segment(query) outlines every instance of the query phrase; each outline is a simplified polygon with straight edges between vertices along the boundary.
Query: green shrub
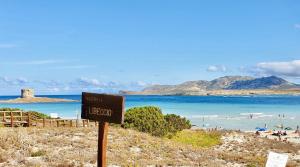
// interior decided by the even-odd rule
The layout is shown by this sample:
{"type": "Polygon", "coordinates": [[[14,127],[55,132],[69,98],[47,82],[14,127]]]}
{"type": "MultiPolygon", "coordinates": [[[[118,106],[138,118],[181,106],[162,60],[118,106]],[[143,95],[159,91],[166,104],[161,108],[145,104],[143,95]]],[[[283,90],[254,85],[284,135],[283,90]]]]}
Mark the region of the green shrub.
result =
{"type": "Polygon", "coordinates": [[[0,108],[0,111],[23,111],[21,109],[17,108],[0,108]]]}
{"type": "Polygon", "coordinates": [[[248,164],[247,163],[246,167],[255,167],[258,166],[252,163],[248,164]]]}
{"type": "Polygon", "coordinates": [[[130,128],[135,129],[142,132],[150,133],[151,135],[158,136],[166,136],[171,137],[176,134],[175,133],[184,129],[190,129],[191,127],[190,121],[185,118],[181,118],[180,116],[173,114],[168,114],[164,116],[162,113],[160,108],[151,106],[147,106],[145,107],[137,107],[129,109],[127,111],[125,114],[124,127],[126,128],[130,128]]]}
{"type": "Polygon", "coordinates": [[[35,152],[33,152],[31,153],[31,157],[37,157],[44,156],[46,153],[47,152],[43,150],[39,150],[35,152]]]}
{"type": "Polygon", "coordinates": [[[135,129],[142,132],[150,133],[151,135],[158,136],[163,136],[167,134],[168,132],[166,129],[166,122],[160,108],[156,107],[149,106],[145,107],[136,107],[128,109],[126,113],[125,114],[124,127],[126,128],[130,128],[135,129]]]}
{"type": "MultiPolygon", "coordinates": [[[[17,108],[0,108],[0,111],[22,111],[28,113],[29,113],[36,116],[38,120],[39,119],[45,118],[46,119],[50,119],[50,116],[46,114],[41,113],[36,111],[25,111],[21,109],[17,108]]],[[[19,113],[18,117],[20,115],[19,113]]]]}
{"type": "Polygon", "coordinates": [[[172,114],[168,114],[164,116],[164,117],[166,121],[166,128],[167,128],[169,133],[177,133],[175,132],[181,131],[185,129],[189,129],[191,128],[191,124],[190,121],[185,118],[179,116],[179,115],[172,114]]]}
{"type": "Polygon", "coordinates": [[[38,118],[36,119],[41,119],[45,118],[46,119],[50,119],[51,117],[49,115],[34,111],[26,111],[29,113],[36,116],[38,118]]]}

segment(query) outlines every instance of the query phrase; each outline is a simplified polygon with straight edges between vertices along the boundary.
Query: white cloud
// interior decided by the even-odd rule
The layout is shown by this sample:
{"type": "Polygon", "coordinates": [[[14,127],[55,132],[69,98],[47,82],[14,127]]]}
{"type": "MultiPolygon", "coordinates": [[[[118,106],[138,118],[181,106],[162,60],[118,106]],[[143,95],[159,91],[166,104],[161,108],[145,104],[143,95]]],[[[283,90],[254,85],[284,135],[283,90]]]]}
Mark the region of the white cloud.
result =
{"type": "Polygon", "coordinates": [[[64,91],[68,91],[71,90],[69,86],[65,86],[63,89],[64,91]]]}
{"type": "Polygon", "coordinates": [[[83,69],[95,67],[96,66],[90,65],[70,65],[71,61],[73,64],[73,61],[78,61],[76,60],[71,60],[49,59],[46,59],[42,60],[34,60],[24,61],[4,62],[0,62],[0,64],[7,65],[28,65],[32,66],[39,65],[52,65],[47,67],[49,69],[55,69],[59,70],[66,69],[83,69]]]}
{"type": "Polygon", "coordinates": [[[207,70],[209,72],[226,72],[227,70],[227,68],[223,65],[212,65],[208,67],[207,70]]]}
{"type": "Polygon", "coordinates": [[[150,85],[142,81],[138,81],[134,83],[136,83],[136,85],[141,86],[146,86],[150,85]]]}
{"type": "MultiPolygon", "coordinates": [[[[29,80],[23,77],[16,78],[0,77],[0,92],[4,93],[5,92],[13,92],[13,94],[19,94],[20,89],[25,88],[34,88],[37,95],[38,94],[59,94],[57,93],[68,94],[80,93],[83,91],[98,92],[113,93],[117,93],[121,90],[140,90],[146,87],[148,84],[141,81],[133,82],[124,82],[102,81],[98,79],[94,78],[85,78],[85,77],[77,79],[67,82],[52,80],[29,80]]],[[[12,93],[7,93],[10,94],[12,93]]]]}
{"type": "Polygon", "coordinates": [[[17,45],[11,44],[0,44],[0,48],[15,48],[16,46],[17,45]]]}
{"type": "Polygon", "coordinates": [[[53,88],[49,88],[44,91],[46,91],[51,93],[55,93],[60,91],[60,88],[54,87],[53,88]]]}
{"type": "Polygon", "coordinates": [[[5,76],[6,77],[0,77],[0,81],[5,82],[9,82],[9,78],[5,76]]]}
{"type": "Polygon", "coordinates": [[[300,23],[296,24],[293,26],[297,29],[300,29],[300,23]]]}
{"type": "Polygon", "coordinates": [[[28,82],[28,80],[26,78],[22,77],[16,79],[12,79],[7,77],[0,77],[0,84],[2,85],[11,86],[15,85],[16,86],[22,86],[27,84],[28,82]]]}
{"type": "Polygon", "coordinates": [[[79,85],[88,87],[89,86],[94,86],[99,87],[104,85],[97,79],[82,78],[79,79],[75,82],[79,84],[79,85]]]}
{"type": "Polygon", "coordinates": [[[258,63],[253,71],[257,74],[262,75],[274,75],[288,77],[300,77],[300,60],[292,60],[294,61],[282,62],[264,62],[258,63]]]}
{"type": "Polygon", "coordinates": [[[68,90],[76,90],[80,92],[81,91],[89,91],[104,92],[117,93],[121,90],[140,90],[144,88],[150,84],[140,81],[134,82],[123,82],[105,81],[101,81],[97,79],[93,78],[89,78],[83,77],[69,83],[67,86],[68,86],[68,90]]]}
{"type": "Polygon", "coordinates": [[[29,82],[28,81],[27,79],[23,77],[19,77],[17,80],[20,82],[25,83],[29,82]]]}
{"type": "Polygon", "coordinates": [[[18,62],[14,64],[25,65],[39,65],[52,64],[64,62],[65,61],[59,60],[32,60],[34,61],[30,61],[18,62]]]}
{"type": "Polygon", "coordinates": [[[69,62],[73,60],[70,60],[66,61],[68,60],[52,59],[42,59],[40,60],[35,60],[19,61],[4,62],[0,62],[0,64],[9,65],[40,65],[55,64],[69,63],[69,62]]]}
{"type": "Polygon", "coordinates": [[[51,69],[84,69],[93,67],[95,66],[85,65],[72,65],[68,66],[62,66],[54,67],[51,69]]]}

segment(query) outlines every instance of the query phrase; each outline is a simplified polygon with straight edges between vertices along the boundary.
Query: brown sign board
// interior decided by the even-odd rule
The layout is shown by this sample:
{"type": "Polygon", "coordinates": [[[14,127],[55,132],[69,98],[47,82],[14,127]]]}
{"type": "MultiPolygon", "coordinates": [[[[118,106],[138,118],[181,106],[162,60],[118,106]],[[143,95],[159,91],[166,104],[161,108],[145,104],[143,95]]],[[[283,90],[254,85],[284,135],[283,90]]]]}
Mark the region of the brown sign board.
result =
{"type": "Polygon", "coordinates": [[[83,119],[87,119],[102,122],[106,122],[119,124],[123,124],[124,118],[124,98],[123,96],[104,94],[100,94],[83,92],[82,95],[82,107],[81,118],[83,119]]]}

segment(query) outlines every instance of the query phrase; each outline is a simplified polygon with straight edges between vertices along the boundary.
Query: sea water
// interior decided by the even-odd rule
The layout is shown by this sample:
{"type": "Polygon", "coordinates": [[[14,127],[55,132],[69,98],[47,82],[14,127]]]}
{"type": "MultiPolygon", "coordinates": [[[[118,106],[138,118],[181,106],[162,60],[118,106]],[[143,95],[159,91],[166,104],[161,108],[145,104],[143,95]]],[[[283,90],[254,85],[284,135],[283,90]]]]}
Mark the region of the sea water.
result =
{"type": "MultiPolygon", "coordinates": [[[[297,125],[300,125],[300,96],[126,96],[125,99],[126,99],[125,103],[126,109],[133,107],[144,106],[157,106],[161,108],[164,114],[177,114],[189,119],[193,125],[203,128],[215,128],[215,127],[228,129],[253,130],[257,127],[262,127],[266,126],[270,129],[275,129],[275,127],[282,124],[286,127],[291,127],[295,129],[297,125]]],[[[55,113],[64,118],[76,118],[78,113],[80,116],[81,102],[74,102],[64,103],[60,102],[58,103],[42,103],[20,104],[0,104],[0,107],[7,107],[20,108],[26,110],[30,110],[42,112],[46,114],[55,113]]],[[[60,98],[79,100],[81,99],[81,95],[53,95],[51,96],[43,96],[41,97],[60,98]]],[[[0,100],[3,100],[16,98],[16,96],[0,96],[0,100]]]]}

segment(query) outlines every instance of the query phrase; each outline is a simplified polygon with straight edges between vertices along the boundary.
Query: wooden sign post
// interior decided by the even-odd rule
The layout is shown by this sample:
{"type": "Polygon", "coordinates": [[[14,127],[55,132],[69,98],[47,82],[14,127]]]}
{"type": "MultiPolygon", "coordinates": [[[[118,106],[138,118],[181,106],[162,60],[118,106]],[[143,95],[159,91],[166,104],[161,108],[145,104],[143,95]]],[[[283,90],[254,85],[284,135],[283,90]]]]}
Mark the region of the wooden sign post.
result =
{"type": "Polygon", "coordinates": [[[122,96],[103,94],[99,94],[82,92],[82,107],[81,118],[86,119],[97,121],[99,121],[98,144],[98,163],[97,161],[98,167],[105,167],[106,165],[106,153],[107,139],[107,135],[109,123],[123,124],[124,118],[124,97],[122,96]]]}

